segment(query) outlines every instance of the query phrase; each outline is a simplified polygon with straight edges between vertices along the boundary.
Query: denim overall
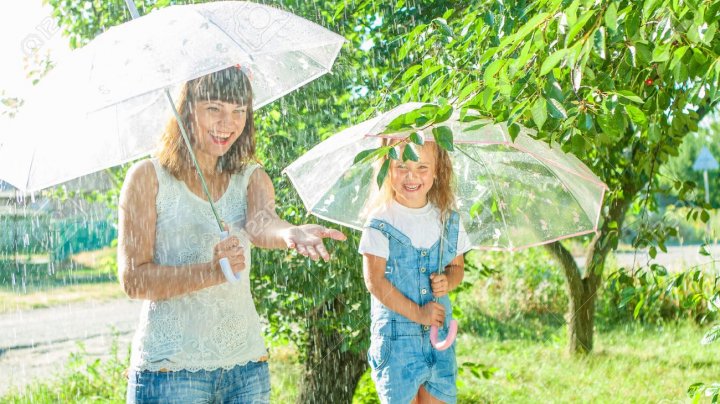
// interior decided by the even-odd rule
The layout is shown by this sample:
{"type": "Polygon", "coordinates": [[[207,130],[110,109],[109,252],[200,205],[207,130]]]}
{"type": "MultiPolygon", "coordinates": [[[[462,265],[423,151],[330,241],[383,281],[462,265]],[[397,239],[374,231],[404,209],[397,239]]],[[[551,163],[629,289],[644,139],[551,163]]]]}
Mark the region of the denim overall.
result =
{"type": "MultiPolygon", "coordinates": [[[[456,381],[457,370],[454,345],[445,351],[437,351],[432,347],[429,337],[429,327],[413,322],[404,316],[389,309],[373,296],[371,300],[371,341],[368,357],[377,391],[382,403],[409,403],[416,395],[421,385],[433,396],[448,403],[456,403],[456,381]]],[[[389,253],[385,274],[386,278],[407,298],[422,306],[434,300],[430,283],[430,274],[437,272],[442,243],[442,269],[457,257],[457,244],[459,228],[459,215],[452,211],[443,233],[447,238],[441,243],[439,238],[430,248],[417,248],[412,245],[410,238],[385,221],[374,219],[367,226],[380,231],[389,239],[389,253]]],[[[446,294],[437,301],[444,305],[446,316],[444,326],[439,331],[439,340],[445,339],[449,322],[453,316],[449,298],[446,294]]]]}

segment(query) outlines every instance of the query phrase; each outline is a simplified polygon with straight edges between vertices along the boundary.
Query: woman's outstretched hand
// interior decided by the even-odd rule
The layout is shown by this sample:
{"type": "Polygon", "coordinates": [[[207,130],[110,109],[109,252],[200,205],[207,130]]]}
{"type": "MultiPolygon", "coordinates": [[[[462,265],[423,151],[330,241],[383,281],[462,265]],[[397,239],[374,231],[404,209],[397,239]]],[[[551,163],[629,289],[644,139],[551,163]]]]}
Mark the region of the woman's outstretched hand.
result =
{"type": "Polygon", "coordinates": [[[323,242],[323,238],[329,238],[341,241],[346,240],[346,236],[340,231],[315,224],[307,224],[289,228],[283,236],[288,248],[294,249],[300,254],[304,256],[309,257],[313,260],[317,260],[320,258],[329,262],[330,256],[323,242]]]}

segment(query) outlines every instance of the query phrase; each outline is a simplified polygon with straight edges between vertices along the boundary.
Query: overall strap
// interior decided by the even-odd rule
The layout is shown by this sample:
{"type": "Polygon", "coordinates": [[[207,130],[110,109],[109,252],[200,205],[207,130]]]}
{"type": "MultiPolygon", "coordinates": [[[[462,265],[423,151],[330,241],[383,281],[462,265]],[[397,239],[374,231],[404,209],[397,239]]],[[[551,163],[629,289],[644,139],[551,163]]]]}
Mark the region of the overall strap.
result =
{"type": "Polygon", "coordinates": [[[391,238],[391,237],[402,244],[408,246],[412,245],[410,238],[397,229],[386,221],[378,219],[371,219],[367,226],[368,227],[375,229],[383,233],[386,237],[391,238]]]}
{"type": "Polygon", "coordinates": [[[438,273],[444,273],[443,256],[445,248],[444,242],[448,242],[452,246],[451,251],[455,251],[457,248],[457,244],[459,232],[459,214],[454,211],[450,211],[448,216],[443,218],[441,228],[444,230],[440,237],[438,265],[438,273]]]}

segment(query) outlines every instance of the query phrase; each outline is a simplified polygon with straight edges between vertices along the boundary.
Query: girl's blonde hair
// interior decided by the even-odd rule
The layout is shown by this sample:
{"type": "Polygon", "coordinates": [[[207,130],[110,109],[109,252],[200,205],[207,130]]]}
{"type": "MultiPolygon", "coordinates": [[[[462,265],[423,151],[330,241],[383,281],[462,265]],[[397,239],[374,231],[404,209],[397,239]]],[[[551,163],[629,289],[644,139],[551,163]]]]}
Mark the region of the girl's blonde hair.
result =
{"type": "MultiPolygon", "coordinates": [[[[414,147],[434,147],[436,161],[433,185],[427,195],[428,201],[438,208],[440,211],[441,218],[446,219],[451,211],[455,206],[455,193],[454,189],[455,185],[452,163],[448,152],[434,142],[427,142],[420,146],[414,147]]],[[[391,178],[389,170],[373,206],[376,207],[389,202],[395,198],[395,193],[391,184],[391,178]]],[[[383,139],[383,147],[394,143],[392,139],[383,139]]],[[[378,164],[377,169],[378,171],[383,162],[391,158],[387,155],[378,164]]]]}
{"type": "MultiPolygon", "coordinates": [[[[252,103],[252,89],[248,78],[240,68],[234,66],[189,81],[184,84],[177,102],[178,111],[193,145],[196,141],[194,136],[195,126],[192,114],[196,102],[203,101],[219,101],[241,105],[247,107],[245,127],[242,133],[227,152],[218,159],[216,170],[224,172],[235,173],[241,171],[247,163],[255,160],[255,134],[252,103]]],[[[177,120],[173,117],[168,123],[161,139],[161,144],[157,156],[160,164],[180,180],[182,173],[194,168],[186,145],[183,140],[177,120]]]]}

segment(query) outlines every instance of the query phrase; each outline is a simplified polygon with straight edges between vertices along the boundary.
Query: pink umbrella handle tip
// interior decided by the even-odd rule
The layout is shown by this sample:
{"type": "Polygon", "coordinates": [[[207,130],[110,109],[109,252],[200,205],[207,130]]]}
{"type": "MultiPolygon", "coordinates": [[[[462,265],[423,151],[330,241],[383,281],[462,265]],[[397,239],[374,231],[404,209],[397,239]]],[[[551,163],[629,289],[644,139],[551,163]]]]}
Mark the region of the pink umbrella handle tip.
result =
{"type": "Polygon", "coordinates": [[[456,337],[457,332],[458,328],[458,324],[456,320],[452,319],[449,324],[448,330],[448,334],[445,340],[441,341],[437,341],[438,337],[438,326],[432,326],[430,330],[430,340],[432,344],[437,350],[442,351],[448,349],[453,343],[456,337]]]}

